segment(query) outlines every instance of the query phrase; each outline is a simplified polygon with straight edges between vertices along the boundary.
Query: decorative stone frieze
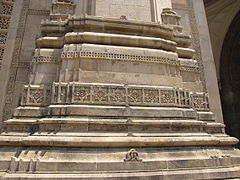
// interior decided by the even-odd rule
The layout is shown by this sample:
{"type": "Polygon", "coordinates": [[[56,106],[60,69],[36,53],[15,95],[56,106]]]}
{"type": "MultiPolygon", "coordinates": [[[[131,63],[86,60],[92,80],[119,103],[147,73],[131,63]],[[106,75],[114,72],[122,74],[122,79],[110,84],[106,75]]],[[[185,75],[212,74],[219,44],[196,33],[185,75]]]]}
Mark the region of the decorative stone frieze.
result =
{"type": "Polygon", "coordinates": [[[181,66],[180,69],[180,71],[190,72],[199,73],[201,72],[199,66],[181,66]]]}
{"type": "Polygon", "coordinates": [[[208,97],[207,93],[194,93],[184,89],[167,87],[151,86],[124,85],[116,84],[99,84],[79,83],[54,83],[53,87],[52,98],[52,103],[57,104],[91,104],[114,105],[122,105],[126,106],[130,105],[135,106],[158,106],[187,107],[191,107],[197,110],[201,110],[205,111],[209,110],[208,97]]]}
{"type": "Polygon", "coordinates": [[[61,57],[64,60],[72,60],[82,58],[98,59],[103,60],[115,60],[130,61],[143,62],[160,63],[172,65],[179,65],[179,61],[175,58],[173,58],[166,54],[162,53],[162,56],[144,56],[138,55],[120,54],[116,53],[100,52],[82,51],[79,52],[75,51],[69,51],[65,52],[62,52],[61,57]]]}
{"type": "MultiPolygon", "coordinates": [[[[199,73],[200,71],[198,65],[198,64],[195,60],[189,59],[177,59],[170,55],[163,53],[160,55],[159,53],[158,56],[140,55],[123,54],[115,53],[103,52],[83,51],[66,51],[64,50],[61,54],[61,59],[64,60],[74,60],[87,59],[94,60],[116,60],[133,62],[137,62],[154,63],[165,64],[173,66],[179,66],[179,70],[182,71],[199,73]],[[183,61],[188,61],[188,63],[183,63],[183,61]]],[[[57,61],[53,61],[56,62],[57,64],[57,61]]],[[[36,60],[33,61],[36,62],[36,60]]]]}
{"type": "Polygon", "coordinates": [[[48,63],[55,64],[59,62],[57,57],[53,56],[34,56],[32,60],[32,63],[35,64],[48,63]]]}

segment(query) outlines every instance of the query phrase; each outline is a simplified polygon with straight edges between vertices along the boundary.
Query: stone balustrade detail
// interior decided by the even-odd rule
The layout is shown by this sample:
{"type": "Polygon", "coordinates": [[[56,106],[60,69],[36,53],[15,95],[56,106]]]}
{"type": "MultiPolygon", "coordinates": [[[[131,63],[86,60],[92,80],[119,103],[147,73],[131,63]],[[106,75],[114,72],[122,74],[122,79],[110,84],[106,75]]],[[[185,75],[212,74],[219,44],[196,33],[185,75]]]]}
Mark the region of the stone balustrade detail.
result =
{"type": "Polygon", "coordinates": [[[204,93],[195,93],[185,89],[168,87],[158,86],[139,86],[135,85],[105,84],[74,83],[73,83],[55,83],[52,87],[52,95],[50,87],[46,86],[30,85],[25,86],[22,98],[22,105],[24,106],[29,105],[34,106],[54,104],[87,104],[106,105],[137,106],[144,106],[167,107],[181,107],[192,108],[196,110],[207,111],[209,110],[208,94],[204,93]]]}

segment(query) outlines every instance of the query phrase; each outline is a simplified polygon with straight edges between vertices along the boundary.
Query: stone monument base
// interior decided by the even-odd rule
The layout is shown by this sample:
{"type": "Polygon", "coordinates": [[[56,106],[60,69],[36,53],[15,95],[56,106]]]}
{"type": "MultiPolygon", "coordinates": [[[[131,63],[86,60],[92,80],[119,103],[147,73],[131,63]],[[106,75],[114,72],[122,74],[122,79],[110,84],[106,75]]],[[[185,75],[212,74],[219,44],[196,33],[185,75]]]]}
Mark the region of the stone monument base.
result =
{"type": "Polygon", "coordinates": [[[98,179],[206,179],[229,178],[240,177],[240,151],[231,147],[238,141],[234,138],[230,137],[223,133],[224,125],[214,122],[213,115],[209,112],[197,112],[192,109],[161,107],[119,107],[88,105],[53,105],[47,108],[47,112],[52,112],[51,117],[41,118],[29,118],[27,115],[31,116],[31,108],[36,116],[38,108],[30,107],[20,108],[16,109],[15,113],[19,117],[5,122],[3,130],[0,137],[0,172],[1,179],[98,179]],[[54,114],[55,111],[60,116],[58,117],[54,114]],[[77,112],[83,114],[77,116],[77,112]],[[110,116],[111,113],[117,116],[110,116]],[[67,117],[66,114],[73,114],[67,117]],[[65,112],[62,114],[57,111],[65,112]]]}
{"type": "Polygon", "coordinates": [[[1,160],[0,164],[2,168],[8,172],[0,174],[1,179],[177,179],[211,179],[232,178],[240,176],[240,155],[239,150],[227,147],[167,147],[137,148],[129,150],[129,148],[77,148],[39,147],[15,147],[1,148],[1,160]]]}

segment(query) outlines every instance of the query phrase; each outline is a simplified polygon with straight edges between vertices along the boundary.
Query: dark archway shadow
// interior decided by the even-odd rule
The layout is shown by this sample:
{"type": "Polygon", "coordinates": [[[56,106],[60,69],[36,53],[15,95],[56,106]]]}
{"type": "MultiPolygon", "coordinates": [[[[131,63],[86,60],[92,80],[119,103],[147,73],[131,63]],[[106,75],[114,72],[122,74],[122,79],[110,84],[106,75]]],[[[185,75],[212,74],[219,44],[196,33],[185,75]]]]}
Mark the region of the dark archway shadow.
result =
{"type": "MultiPolygon", "coordinates": [[[[224,122],[226,126],[226,133],[239,139],[240,139],[240,13],[239,11],[233,20],[231,24],[225,37],[224,43],[222,49],[221,59],[220,64],[220,76],[221,86],[220,90],[221,100],[223,112],[224,122]]],[[[237,147],[240,148],[240,143],[238,143],[237,147]]]]}

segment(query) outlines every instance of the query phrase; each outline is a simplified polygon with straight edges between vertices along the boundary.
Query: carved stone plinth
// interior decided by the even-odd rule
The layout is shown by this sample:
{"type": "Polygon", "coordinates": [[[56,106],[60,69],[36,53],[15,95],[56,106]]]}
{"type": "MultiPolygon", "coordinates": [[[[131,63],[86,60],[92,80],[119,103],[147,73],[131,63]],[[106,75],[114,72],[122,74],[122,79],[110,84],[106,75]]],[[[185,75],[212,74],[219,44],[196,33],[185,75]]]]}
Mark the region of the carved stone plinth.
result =
{"type": "Polygon", "coordinates": [[[13,118],[4,122],[0,137],[0,178],[5,179],[31,178],[44,179],[56,178],[61,179],[152,179],[200,179],[231,178],[240,176],[240,151],[231,147],[239,141],[229,136],[224,133],[224,125],[215,122],[215,115],[210,111],[208,95],[203,89],[198,62],[194,58],[195,50],[191,48],[191,37],[183,32],[179,23],[180,17],[170,9],[164,9],[162,15],[164,24],[140,21],[134,21],[126,17],[112,18],[95,17],[86,15],[73,17],[75,5],[69,0],[54,1],[50,19],[42,21],[42,37],[36,40],[37,47],[32,62],[33,66],[28,85],[25,85],[22,95],[21,106],[15,109],[13,118]]]}

